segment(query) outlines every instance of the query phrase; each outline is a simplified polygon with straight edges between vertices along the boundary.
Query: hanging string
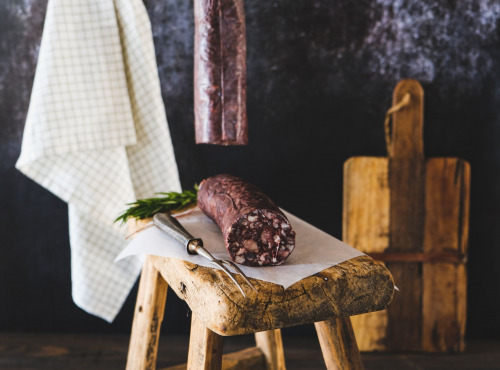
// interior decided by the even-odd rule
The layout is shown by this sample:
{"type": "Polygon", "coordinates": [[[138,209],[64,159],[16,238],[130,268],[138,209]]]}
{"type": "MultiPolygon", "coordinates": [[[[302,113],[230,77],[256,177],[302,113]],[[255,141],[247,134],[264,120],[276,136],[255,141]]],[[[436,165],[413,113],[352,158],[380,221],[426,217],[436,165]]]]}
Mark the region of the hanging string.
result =
{"type": "Polygon", "coordinates": [[[407,92],[403,97],[401,101],[395,105],[390,108],[387,112],[385,118],[384,126],[385,134],[385,138],[387,151],[390,157],[393,155],[393,151],[391,135],[392,131],[390,124],[392,114],[399,111],[405,107],[409,105],[411,98],[411,94],[407,92]]]}

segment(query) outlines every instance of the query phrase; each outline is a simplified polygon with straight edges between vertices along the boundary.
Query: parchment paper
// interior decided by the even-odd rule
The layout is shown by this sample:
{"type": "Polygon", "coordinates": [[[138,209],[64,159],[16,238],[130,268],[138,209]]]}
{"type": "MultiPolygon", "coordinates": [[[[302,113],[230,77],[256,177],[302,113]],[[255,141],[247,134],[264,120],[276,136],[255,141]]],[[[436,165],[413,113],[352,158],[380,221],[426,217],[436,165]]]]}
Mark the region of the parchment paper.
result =
{"type": "MultiPolygon", "coordinates": [[[[293,215],[283,210],[296,233],[296,247],[284,264],[279,266],[255,267],[239,266],[247,276],[281,285],[286,289],[297,281],[352,258],[362,255],[364,254],[293,215]]],[[[134,238],[118,256],[117,261],[129,256],[144,254],[176,258],[192,262],[196,264],[208,267],[214,267],[209,261],[197,255],[193,256],[188,254],[185,248],[167,236],[154,226],[138,233],[134,238]]],[[[193,236],[202,238],[206,249],[217,258],[224,259],[231,259],[225,248],[222,235],[218,226],[198,209],[189,214],[178,218],[181,223],[193,236]]]]}

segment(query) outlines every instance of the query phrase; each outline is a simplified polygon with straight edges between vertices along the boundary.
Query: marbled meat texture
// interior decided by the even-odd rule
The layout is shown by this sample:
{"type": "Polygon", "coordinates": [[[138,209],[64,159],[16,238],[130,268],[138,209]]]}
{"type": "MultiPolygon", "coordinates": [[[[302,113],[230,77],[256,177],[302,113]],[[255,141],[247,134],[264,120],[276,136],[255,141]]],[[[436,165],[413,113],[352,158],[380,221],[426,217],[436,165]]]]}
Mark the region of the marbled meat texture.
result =
{"type": "Polygon", "coordinates": [[[228,252],[234,262],[245,265],[252,266],[279,265],[283,263],[295,248],[295,233],[292,229],[290,223],[284,214],[268,196],[255,186],[235,176],[223,174],[210,177],[201,183],[198,193],[198,205],[203,212],[216,222],[222,232],[228,252]]]}
{"type": "Polygon", "coordinates": [[[194,0],[195,34],[194,57],[194,95],[196,143],[227,145],[243,145],[248,143],[247,117],[246,106],[246,42],[244,5],[243,0],[194,0]]]}

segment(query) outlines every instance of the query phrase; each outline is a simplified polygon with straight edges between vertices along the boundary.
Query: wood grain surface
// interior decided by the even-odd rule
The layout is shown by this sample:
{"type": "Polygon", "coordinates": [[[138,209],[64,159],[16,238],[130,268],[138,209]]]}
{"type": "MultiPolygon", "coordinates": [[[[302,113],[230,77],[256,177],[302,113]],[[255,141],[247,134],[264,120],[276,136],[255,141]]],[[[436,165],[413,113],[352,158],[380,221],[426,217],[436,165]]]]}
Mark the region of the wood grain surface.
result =
{"type": "MultiPolygon", "coordinates": [[[[388,158],[354,157],[345,162],[344,171],[344,196],[343,219],[343,239],[347,243],[366,253],[373,252],[382,252],[386,250],[389,244],[389,215],[390,195],[388,181],[388,158]]],[[[388,317],[388,310],[382,310],[364,315],[355,316],[351,318],[354,327],[359,348],[364,351],[382,350],[386,348],[385,340],[388,317]]]]}
{"type": "Polygon", "coordinates": [[[195,313],[193,313],[192,318],[190,339],[187,366],[188,370],[219,370],[222,368],[223,338],[209,329],[200,321],[195,313]]]}
{"type": "Polygon", "coordinates": [[[252,282],[258,290],[258,294],[246,286],[240,276],[235,276],[245,290],[248,298],[244,298],[228,277],[219,270],[196,265],[180,260],[152,256],[152,262],[179,297],[185,301],[207,327],[221,335],[239,335],[321,321],[334,317],[350,316],[383,309],[388,306],[393,296],[394,288],[392,277],[386,268],[367,256],[360,256],[337,265],[300,281],[285,290],[282,286],[271,283],[253,279],[252,282]]]}
{"type": "Polygon", "coordinates": [[[141,276],[138,296],[137,297],[131,336],[130,340],[127,364],[127,370],[147,369],[155,369],[156,363],[157,351],[161,324],[163,320],[168,286],[166,282],[160,275],[151,262],[151,257],[147,257],[143,269],[141,276]]]}
{"type": "Polygon", "coordinates": [[[327,369],[332,370],[362,370],[363,366],[357,344],[354,335],[352,325],[348,316],[343,318],[337,318],[315,323],[316,328],[320,344],[327,369]]]}
{"type": "MultiPolygon", "coordinates": [[[[393,114],[392,133],[392,154],[389,158],[389,169],[388,173],[390,194],[389,233],[389,246],[386,252],[421,252],[423,247],[424,207],[425,169],[423,146],[423,91],[419,83],[414,80],[402,80],[396,87],[393,94],[393,105],[398,104],[406,93],[410,93],[411,98],[408,106],[393,114]]],[[[387,331],[386,339],[388,348],[396,350],[415,349],[420,347],[421,341],[422,313],[421,305],[422,289],[422,266],[415,263],[386,263],[388,267],[401,288],[388,310],[387,331]],[[402,331],[402,323],[409,323],[404,326],[402,331]]]]}
{"type": "Polygon", "coordinates": [[[275,329],[262,332],[255,333],[255,336],[257,347],[261,350],[265,357],[266,362],[267,370],[286,370],[283,345],[281,333],[281,329],[275,329]]]}
{"type": "MultiPolygon", "coordinates": [[[[455,158],[435,158],[427,161],[426,174],[426,199],[425,203],[426,211],[424,245],[424,251],[441,252],[456,252],[461,255],[467,255],[468,249],[469,218],[470,168],[468,162],[455,158]]],[[[422,303],[424,320],[422,328],[423,350],[435,352],[459,352],[465,350],[465,336],[467,297],[467,278],[466,265],[462,263],[448,263],[436,262],[423,264],[423,292],[422,303]]]]}
{"type": "Polygon", "coordinates": [[[456,158],[438,158],[423,160],[422,124],[423,92],[416,81],[406,79],[395,88],[393,103],[397,103],[408,90],[414,106],[407,107],[395,114],[392,131],[393,156],[388,158],[362,157],[349,158],[344,167],[344,194],[343,237],[346,242],[366,253],[372,253],[382,258],[387,252],[387,266],[394,276],[395,282],[400,289],[388,310],[354,317],[352,321],[360,349],[365,351],[382,350],[419,351],[462,351],[464,347],[464,337],[466,317],[466,267],[463,260],[467,256],[470,171],[469,163],[456,158]]]}

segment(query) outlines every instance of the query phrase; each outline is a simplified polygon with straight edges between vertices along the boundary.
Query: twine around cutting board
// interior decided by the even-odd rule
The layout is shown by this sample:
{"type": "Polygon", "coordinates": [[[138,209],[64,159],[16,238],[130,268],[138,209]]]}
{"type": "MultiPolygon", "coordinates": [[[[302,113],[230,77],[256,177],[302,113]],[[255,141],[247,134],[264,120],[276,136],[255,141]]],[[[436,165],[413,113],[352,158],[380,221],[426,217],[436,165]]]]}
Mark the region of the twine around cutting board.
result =
{"type": "Polygon", "coordinates": [[[392,128],[390,124],[392,115],[393,114],[408,106],[411,100],[411,96],[410,93],[406,93],[403,98],[400,102],[394,105],[386,112],[384,126],[386,146],[388,154],[391,158],[393,155],[393,148],[391,136],[392,132],[392,128]]]}

